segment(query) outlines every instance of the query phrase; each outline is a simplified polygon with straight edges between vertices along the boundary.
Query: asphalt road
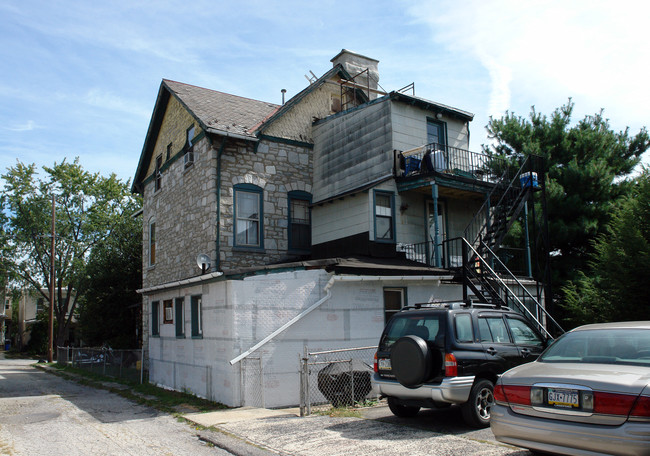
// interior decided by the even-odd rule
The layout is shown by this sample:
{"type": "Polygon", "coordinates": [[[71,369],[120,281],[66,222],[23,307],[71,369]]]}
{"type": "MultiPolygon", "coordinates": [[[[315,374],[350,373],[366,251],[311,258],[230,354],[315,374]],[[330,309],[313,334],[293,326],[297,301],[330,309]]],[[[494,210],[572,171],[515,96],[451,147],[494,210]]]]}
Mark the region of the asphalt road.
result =
{"type": "Polygon", "coordinates": [[[205,443],[198,438],[197,431],[185,423],[181,423],[171,416],[134,403],[108,391],[84,386],[29,366],[35,361],[0,359],[0,454],[17,456],[58,455],[72,456],[77,455],[161,455],[226,456],[232,453],[205,443]]]}
{"type": "Polygon", "coordinates": [[[212,429],[197,429],[168,415],[135,403],[102,389],[87,387],[31,366],[32,360],[5,360],[0,351],[0,454],[16,456],[49,455],[112,455],[277,456],[373,456],[488,455],[529,456],[529,451],[498,444],[489,429],[475,430],[464,424],[459,410],[423,411],[416,417],[407,419],[393,416],[386,406],[363,409],[363,418],[351,418],[316,415],[302,418],[285,412],[257,410],[254,415],[236,410],[187,417],[212,429]]]}

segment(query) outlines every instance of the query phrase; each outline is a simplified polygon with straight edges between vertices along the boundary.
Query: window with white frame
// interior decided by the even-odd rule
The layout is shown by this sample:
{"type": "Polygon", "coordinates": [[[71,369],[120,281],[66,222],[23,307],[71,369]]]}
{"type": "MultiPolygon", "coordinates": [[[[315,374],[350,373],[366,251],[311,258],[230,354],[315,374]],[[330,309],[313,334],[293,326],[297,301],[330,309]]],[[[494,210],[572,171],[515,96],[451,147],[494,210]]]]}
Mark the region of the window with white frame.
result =
{"type": "Polygon", "coordinates": [[[385,323],[387,323],[393,315],[399,312],[406,304],[406,288],[384,288],[383,292],[384,298],[384,309],[385,323]]]}
{"type": "Polygon", "coordinates": [[[375,236],[375,241],[391,242],[395,241],[395,223],[394,196],[391,192],[375,191],[374,196],[374,204],[375,236]]]}

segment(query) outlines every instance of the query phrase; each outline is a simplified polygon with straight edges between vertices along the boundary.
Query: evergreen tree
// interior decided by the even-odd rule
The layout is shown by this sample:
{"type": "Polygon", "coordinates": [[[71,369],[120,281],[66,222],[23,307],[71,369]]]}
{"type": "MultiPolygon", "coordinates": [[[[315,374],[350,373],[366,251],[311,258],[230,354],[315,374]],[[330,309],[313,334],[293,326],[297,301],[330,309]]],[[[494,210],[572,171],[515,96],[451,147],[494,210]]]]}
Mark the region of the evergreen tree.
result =
{"type": "Polygon", "coordinates": [[[531,154],[541,156],[545,161],[547,210],[548,215],[552,278],[554,289],[558,289],[577,277],[578,271],[586,269],[589,255],[593,250],[593,241],[603,232],[619,199],[629,191],[630,184],[627,178],[650,145],[650,138],[645,128],[632,137],[627,130],[616,133],[610,127],[602,112],[585,118],[572,126],[571,119],[574,105],[570,100],[567,104],[557,109],[548,117],[532,110],[528,119],[509,113],[499,119],[491,118],[487,127],[489,135],[494,141],[494,145],[484,146],[484,151],[490,155],[513,161],[522,159],[531,154]]]}
{"type": "Polygon", "coordinates": [[[650,320],[650,299],[647,292],[647,288],[650,281],[650,169],[644,169],[642,175],[637,178],[629,195],[625,197],[614,213],[605,233],[599,235],[594,243],[594,252],[591,256],[589,273],[581,272],[577,278],[565,287],[565,305],[571,318],[571,322],[576,325],[588,322],[642,320],[650,320]]]}

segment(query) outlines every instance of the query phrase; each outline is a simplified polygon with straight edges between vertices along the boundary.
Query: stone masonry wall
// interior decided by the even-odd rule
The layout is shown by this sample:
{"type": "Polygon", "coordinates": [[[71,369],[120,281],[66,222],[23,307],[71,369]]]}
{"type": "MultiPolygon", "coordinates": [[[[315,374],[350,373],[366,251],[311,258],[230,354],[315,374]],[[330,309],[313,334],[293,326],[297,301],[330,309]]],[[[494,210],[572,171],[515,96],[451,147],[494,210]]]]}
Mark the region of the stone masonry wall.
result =
{"type": "Polygon", "coordinates": [[[256,153],[252,143],[228,141],[222,156],[221,187],[221,220],[220,259],[221,267],[224,271],[297,259],[288,250],[288,213],[289,209],[288,192],[297,191],[312,192],[312,160],[311,149],[264,140],[259,143],[256,153]],[[252,251],[234,247],[234,207],[234,185],[244,183],[253,184],[263,189],[263,204],[264,252],[252,251]]]}
{"type": "MultiPolygon", "coordinates": [[[[153,180],[145,186],[143,204],[143,287],[148,287],[199,275],[200,271],[196,263],[196,256],[201,253],[207,254],[212,260],[213,264],[216,258],[216,152],[211,146],[207,138],[204,137],[194,145],[194,164],[186,168],[182,156],[173,162],[162,172],[162,188],[155,193],[153,180]],[[149,225],[153,220],[156,225],[156,265],[149,265],[149,225]]],[[[184,123],[180,128],[186,129],[184,123]]]]}

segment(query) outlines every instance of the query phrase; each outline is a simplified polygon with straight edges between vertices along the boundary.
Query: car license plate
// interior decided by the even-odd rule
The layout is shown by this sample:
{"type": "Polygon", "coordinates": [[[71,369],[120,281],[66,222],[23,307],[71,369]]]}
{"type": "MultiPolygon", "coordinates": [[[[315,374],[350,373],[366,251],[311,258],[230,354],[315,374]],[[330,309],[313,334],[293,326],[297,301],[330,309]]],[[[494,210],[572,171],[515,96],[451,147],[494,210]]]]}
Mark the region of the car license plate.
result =
{"type": "Polygon", "coordinates": [[[378,368],[381,370],[391,370],[392,368],[390,359],[383,358],[379,358],[378,361],[378,368]]]}
{"type": "Polygon", "coordinates": [[[560,407],[573,408],[579,408],[579,392],[575,390],[556,389],[548,388],[548,404],[552,406],[560,407]]]}

